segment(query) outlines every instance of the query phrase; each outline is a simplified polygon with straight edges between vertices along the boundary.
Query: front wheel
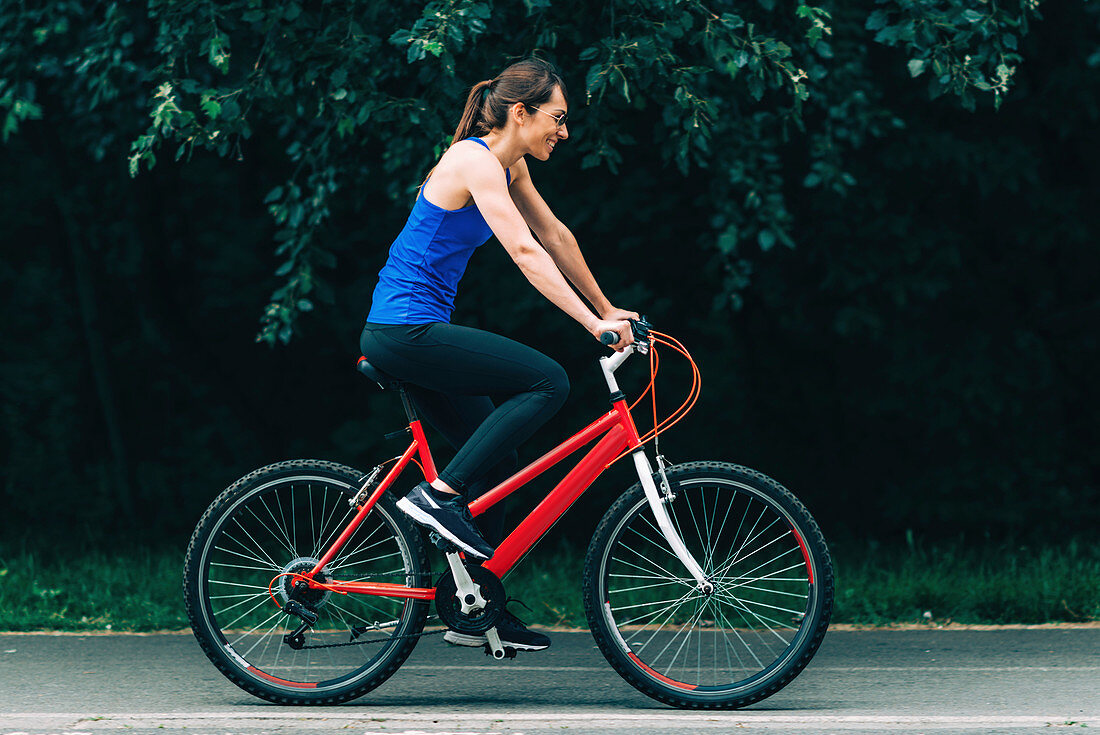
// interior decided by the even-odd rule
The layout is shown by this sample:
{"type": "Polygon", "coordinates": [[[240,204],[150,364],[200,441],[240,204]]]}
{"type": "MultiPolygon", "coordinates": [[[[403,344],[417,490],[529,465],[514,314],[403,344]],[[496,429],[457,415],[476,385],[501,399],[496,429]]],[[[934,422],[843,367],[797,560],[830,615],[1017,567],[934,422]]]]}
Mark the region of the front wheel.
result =
{"type": "Polygon", "coordinates": [[[828,628],[833,600],[833,574],[829,554],[821,531],[802,503],[780,484],[753,470],[729,463],[696,462],[672,466],[666,472],[674,500],[666,505],[675,528],[715,589],[706,595],[670,548],[656,523],[640,483],[633,486],[612,505],[597,528],[586,556],[583,585],[586,614],[596,642],[611,665],[635,688],[662,702],[684,708],[739,708],[770,696],[790,682],[810,661],[828,628]]]}
{"type": "MultiPolygon", "coordinates": [[[[185,556],[184,585],[186,608],[195,636],[208,657],[227,678],[250,693],[279,704],[332,704],[356,698],[387,680],[410,654],[426,621],[428,602],[317,590],[306,591],[302,601],[318,618],[297,647],[284,640],[302,621],[283,609],[293,590],[295,576],[312,570],[359,510],[348,503],[362,481],[362,472],[330,462],[298,460],[269,465],[245,476],[221,493],[203,515],[192,537],[185,556]]],[[[319,574],[320,580],[369,581],[428,587],[431,576],[421,536],[395,507],[395,499],[387,492],[319,574]]]]}

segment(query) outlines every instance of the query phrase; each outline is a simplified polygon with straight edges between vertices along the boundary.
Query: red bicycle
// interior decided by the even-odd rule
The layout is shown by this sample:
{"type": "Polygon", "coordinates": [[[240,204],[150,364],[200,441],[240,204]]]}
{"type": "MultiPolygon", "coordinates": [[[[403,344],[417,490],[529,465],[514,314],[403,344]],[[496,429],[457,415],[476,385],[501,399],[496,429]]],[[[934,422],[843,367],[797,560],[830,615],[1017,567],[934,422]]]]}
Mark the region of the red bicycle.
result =
{"type": "Polygon", "coordinates": [[[446,553],[447,569],[437,576],[430,570],[424,534],[397,510],[393,489],[412,462],[430,482],[437,474],[424,431],[401,384],[360,359],[360,371],[401,396],[408,417],[411,442],[406,451],[365,473],[329,461],[289,460],[258,469],[232,484],[213,501],[198,523],[187,550],[184,572],[185,607],[201,648],[222,673],[247,692],[282,704],[333,704],[359,697],[387,680],[407,658],[424,631],[432,606],[443,625],[465,634],[486,636],[486,650],[499,660],[516,655],[501,644],[495,628],[506,602],[502,580],[610,464],[629,454],[640,479],[608,508],[587,549],[582,585],[587,621],[601,652],[620,675],[647,696],[684,708],[738,708],[770,696],[791,681],[810,662],[828,627],[833,601],[833,569],[822,532],[802,503],[784,487],[759,472],[733,464],[708,461],[669,465],[657,450],[655,471],[644,447],[689,411],[699,394],[699,373],[685,347],[641,321],[633,323],[637,343],[599,361],[610,391],[612,410],[469,505],[475,517],[583,447],[596,443],[480,566],[469,564],[437,537],[433,539],[446,553]],[[694,385],[680,408],[659,424],[653,399],[654,429],[640,436],[630,410],[655,389],[659,345],[677,351],[691,363],[694,385]],[[630,407],[614,373],[634,354],[649,354],[650,384],[630,407]]]}

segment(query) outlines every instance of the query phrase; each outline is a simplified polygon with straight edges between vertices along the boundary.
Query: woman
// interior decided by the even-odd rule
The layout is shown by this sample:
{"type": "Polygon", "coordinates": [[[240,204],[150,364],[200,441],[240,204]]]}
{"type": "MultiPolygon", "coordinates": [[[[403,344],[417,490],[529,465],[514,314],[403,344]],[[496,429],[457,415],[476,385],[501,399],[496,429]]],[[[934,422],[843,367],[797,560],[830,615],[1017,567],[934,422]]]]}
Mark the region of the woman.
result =
{"type": "MultiPolygon", "coordinates": [[[[406,382],[408,393],[420,412],[459,451],[435,481],[421,483],[397,504],[413,520],[440,533],[473,558],[488,559],[494,551],[472,520],[466,502],[508,477],[516,469],[516,448],[560,408],[568,395],[568,379],[561,365],[534,349],[493,333],[450,324],[457,285],[474,250],[494,234],[532,285],[597,339],[606,330],[619,333],[618,351],[634,342],[628,319],[639,315],[613,307],[598,287],[570,231],[554,215],[535,189],[524,156],[548,160],[557,144],[568,138],[566,86],[549,62],[531,58],[511,65],[495,78],[473,86],[452,143],[421,186],[408,221],[392,245],[386,265],[381,270],[360,344],[363,353],[381,370],[406,382]],[[594,314],[566,282],[566,275],[596,309],[594,314]],[[490,393],[510,396],[496,407],[488,397],[490,393]]],[[[508,616],[497,629],[504,643],[523,650],[546,648],[550,641],[508,616]]],[[[450,631],[445,639],[456,644],[482,645],[485,637],[462,636],[450,631]]],[[[500,513],[485,522],[494,543],[499,542],[503,517],[500,513]]]]}

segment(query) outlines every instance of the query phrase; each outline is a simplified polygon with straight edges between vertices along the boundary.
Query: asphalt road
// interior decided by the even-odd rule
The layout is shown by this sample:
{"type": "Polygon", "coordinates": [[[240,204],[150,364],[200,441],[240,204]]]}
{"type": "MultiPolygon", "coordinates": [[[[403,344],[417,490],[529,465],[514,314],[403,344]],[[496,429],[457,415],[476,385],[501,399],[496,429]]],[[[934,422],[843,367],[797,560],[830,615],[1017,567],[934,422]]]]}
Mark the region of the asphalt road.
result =
{"type": "Polygon", "coordinates": [[[830,631],[816,658],[797,680],[774,696],[745,710],[716,713],[680,711],[655,703],[622,681],[605,662],[587,633],[553,633],[553,648],[496,664],[478,650],[448,647],[438,636],[421,641],[410,660],[393,678],[361,699],[335,708],[295,708],[275,706],[250,696],[229,683],[207,661],[190,635],[0,635],[0,733],[95,733],[111,731],[235,735],[331,731],[362,733],[604,733],[730,732],[754,729],[785,732],[855,732],[1014,733],[1100,726],[1100,628],[1083,629],[998,630],[830,631]]]}

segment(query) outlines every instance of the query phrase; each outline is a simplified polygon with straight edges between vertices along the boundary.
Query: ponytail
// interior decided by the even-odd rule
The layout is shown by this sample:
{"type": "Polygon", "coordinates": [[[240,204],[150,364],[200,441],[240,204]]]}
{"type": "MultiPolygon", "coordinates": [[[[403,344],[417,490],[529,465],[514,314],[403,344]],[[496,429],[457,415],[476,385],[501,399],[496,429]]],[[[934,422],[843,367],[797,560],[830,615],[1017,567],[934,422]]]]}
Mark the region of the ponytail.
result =
{"type": "Polygon", "coordinates": [[[493,84],[495,80],[484,80],[474,85],[469,94],[461,117],[453,137],[452,142],[460,141],[476,133],[481,134],[488,133],[490,129],[484,122],[486,109],[493,84]]]}

